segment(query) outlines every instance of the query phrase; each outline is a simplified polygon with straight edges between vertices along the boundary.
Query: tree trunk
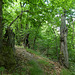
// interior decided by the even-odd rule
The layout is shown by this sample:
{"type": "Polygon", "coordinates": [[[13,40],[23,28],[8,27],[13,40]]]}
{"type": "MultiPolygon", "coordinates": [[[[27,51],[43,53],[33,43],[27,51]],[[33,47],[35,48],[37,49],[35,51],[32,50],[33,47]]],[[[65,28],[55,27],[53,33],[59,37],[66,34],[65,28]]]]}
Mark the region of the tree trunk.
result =
{"type": "Polygon", "coordinates": [[[2,0],[0,0],[0,51],[2,48],[2,39],[3,35],[2,37],[3,30],[2,21],[2,0]]]}
{"type": "MultiPolygon", "coordinates": [[[[30,48],[29,41],[29,34],[30,36],[29,31],[28,33],[24,35],[24,40],[23,45],[24,43],[24,49],[26,47],[30,48]]],[[[24,29],[28,30],[29,28],[29,26],[26,22],[26,28],[24,29]]],[[[28,15],[27,14],[27,16],[28,16],[28,15]]]]}
{"type": "Polygon", "coordinates": [[[30,48],[29,41],[29,34],[27,34],[26,39],[26,45],[29,49],[30,48]]]}
{"type": "Polygon", "coordinates": [[[35,36],[33,46],[33,50],[35,48],[36,38],[36,34],[35,36]]]}
{"type": "Polygon", "coordinates": [[[68,30],[66,26],[65,19],[65,12],[64,15],[61,16],[61,21],[60,34],[60,61],[61,65],[62,65],[68,68],[69,66],[68,57],[67,44],[67,30],[68,30]]]}
{"type": "Polygon", "coordinates": [[[4,38],[5,42],[4,40],[5,44],[6,45],[4,46],[11,47],[14,53],[15,53],[15,35],[13,31],[10,27],[8,27],[5,34],[4,38]]]}

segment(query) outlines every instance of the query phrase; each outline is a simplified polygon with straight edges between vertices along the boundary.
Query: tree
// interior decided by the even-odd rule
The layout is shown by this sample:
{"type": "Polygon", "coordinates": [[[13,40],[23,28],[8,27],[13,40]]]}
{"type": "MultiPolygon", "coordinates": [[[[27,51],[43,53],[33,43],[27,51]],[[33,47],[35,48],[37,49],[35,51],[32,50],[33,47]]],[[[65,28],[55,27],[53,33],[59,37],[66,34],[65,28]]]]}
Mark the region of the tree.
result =
{"type": "Polygon", "coordinates": [[[64,9],[64,14],[62,14],[61,18],[61,22],[60,35],[60,63],[66,67],[68,68],[69,64],[68,60],[68,56],[67,45],[67,32],[68,30],[66,26],[65,19],[65,11],[64,9]]]}

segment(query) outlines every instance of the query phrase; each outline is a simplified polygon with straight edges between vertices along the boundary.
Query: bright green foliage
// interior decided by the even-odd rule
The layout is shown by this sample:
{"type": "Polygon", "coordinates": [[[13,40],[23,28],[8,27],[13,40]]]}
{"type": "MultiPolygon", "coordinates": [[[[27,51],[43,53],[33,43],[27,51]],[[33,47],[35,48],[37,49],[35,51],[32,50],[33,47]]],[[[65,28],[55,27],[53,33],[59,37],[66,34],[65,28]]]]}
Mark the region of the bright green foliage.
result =
{"type": "Polygon", "coordinates": [[[4,71],[6,69],[4,67],[0,67],[0,71],[4,71]]]}

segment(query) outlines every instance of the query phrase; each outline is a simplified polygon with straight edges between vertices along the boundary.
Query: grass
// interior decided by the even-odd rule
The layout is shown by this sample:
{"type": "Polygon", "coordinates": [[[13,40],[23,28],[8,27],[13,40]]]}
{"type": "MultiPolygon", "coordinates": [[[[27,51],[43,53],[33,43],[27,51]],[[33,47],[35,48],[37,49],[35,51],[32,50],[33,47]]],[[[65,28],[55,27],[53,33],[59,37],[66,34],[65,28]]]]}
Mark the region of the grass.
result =
{"type": "Polygon", "coordinates": [[[35,51],[31,49],[26,48],[26,51],[33,54],[37,55],[41,55],[40,52],[35,51]]]}
{"type": "Polygon", "coordinates": [[[62,75],[73,75],[70,71],[66,69],[62,69],[61,74],[62,75]]]}
{"type": "Polygon", "coordinates": [[[43,75],[44,74],[41,68],[37,62],[33,60],[31,60],[28,62],[29,66],[30,75],[43,75]]]}
{"type": "Polygon", "coordinates": [[[38,61],[40,64],[47,65],[52,65],[50,63],[45,60],[38,59],[38,61]]]}

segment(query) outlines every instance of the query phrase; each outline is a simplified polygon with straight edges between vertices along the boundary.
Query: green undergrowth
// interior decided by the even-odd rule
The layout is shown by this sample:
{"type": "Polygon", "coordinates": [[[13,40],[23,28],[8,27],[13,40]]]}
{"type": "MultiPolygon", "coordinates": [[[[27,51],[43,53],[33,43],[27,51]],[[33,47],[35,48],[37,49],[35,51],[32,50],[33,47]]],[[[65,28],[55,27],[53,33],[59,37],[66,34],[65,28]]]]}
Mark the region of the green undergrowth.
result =
{"type": "Polygon", "coordinates": [[[69,67],[70,65],[69,70],[71,73],[71,75],[75,75],[75,49],[69,49],[69,63],[70,64],[69,67]]]}
{"type": "Polygon", "coordinates": [[[67,69],[62,69],[61,73],[59,74],[64,75],[75,75],[73,74],[67,69]]]}
{"type": "Polygon", "coordinates": [[[70,65],[69,70],[71,73],[71,75],[75,75],[75,62],[70,62],[70,65]]]}
{"type": "Polygon", "coordinates": [[[33,60],[25,60],[25,62],[22,62],[19,60],[20,61],[18,67],[12,75],[44,75],[44,72],[40,66],[37,61],[33,60]],[[19,66],[20,66],[20,67],[19,68],[19,66]]]}
{"type": "Polygon", "coordinates": [[[44,60],[38,59],[38,62],[41,64],[51,66],[53,64],[51,64],[47,61],[43,59],[44,60]]]}
{"type": "Polygon", "coordinates": [[[50,70],[49,73],[51,70],[53,66],[53,65],[48,62],[49,61],[47,57],[44,57],[44,56],[40,54],[40,52],[35,51],[31,49],[26,48],[26,51],[33,54],[34,54],[34,56],[42,58],[40,59],[38,58],[37,60],[33,60],[28,63],[32,65],[32,68],[30,65],[30,72],[31,74],[29,75],[47,75],[48,74],[49,75],[51,75],[46,72],[48,71],[45,72],[45,70],[49,69],[47,70],[50,70]]]}
{"type": "Polygon", "coordinates": [[[39,64],[34,60],[30,60],[28,63],[29,67],[30,75],[44,75],[44,73],[39,64]]]}

